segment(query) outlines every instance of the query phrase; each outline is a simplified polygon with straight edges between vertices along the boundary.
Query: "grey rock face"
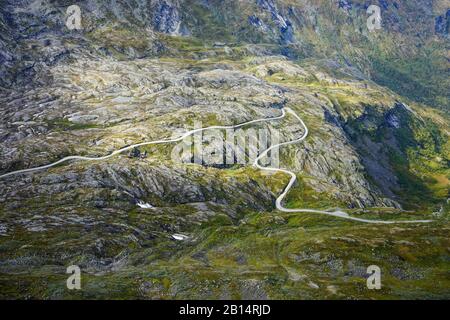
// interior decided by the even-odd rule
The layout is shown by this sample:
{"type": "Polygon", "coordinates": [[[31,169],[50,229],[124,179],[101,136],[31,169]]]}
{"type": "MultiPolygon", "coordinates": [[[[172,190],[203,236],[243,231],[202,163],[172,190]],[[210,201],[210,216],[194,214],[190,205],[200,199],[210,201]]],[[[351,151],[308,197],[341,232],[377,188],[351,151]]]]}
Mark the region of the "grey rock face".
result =
{"type": "Polygon", "coordinates": [[[254,15],[248,17],[248,22],[253,26],[262,30],[262,31],[266,31],[267,29],[268,28],[260,18],[254,15]]]}
{"type": "Polygon", "coordinates": [[[450,24],[450,9],[448,10],[447,10],[446,14],[439,16],[435,18],[435,32],[436,34],[445,35],[449,36],[450,24]]]}
{"type": "Polygon", "coordinates": [[[352,2],[347,0],[339,0],[338,3],[339,8],[341,8],[345,10],[351,10],[352,8],[352,2]]]}
{"type": "MultiPolygon", "coordinates": [[[[276,23],[279,28],[280,36],[280,41],[283,43],[289,43],[294,42],[294,31],[292,23],[288,19],[284,17],[278,9],[275,1],[271,0],[257,0],[258,6],[264,10],[270,13],[272,20],[276,23]]],[[[249,20],[255,25],[260,26],[262,23],[254,18],[249,20]]]]}
{"type": "Polygon", "coordinates": [[[165,1],[160,1],[156,6],[153,21],[154,26],[155,30],[166,33],[171,34],[180,34],[180,26],[181,22],[179,13],[177,8],[172,4],[165,1]]]}

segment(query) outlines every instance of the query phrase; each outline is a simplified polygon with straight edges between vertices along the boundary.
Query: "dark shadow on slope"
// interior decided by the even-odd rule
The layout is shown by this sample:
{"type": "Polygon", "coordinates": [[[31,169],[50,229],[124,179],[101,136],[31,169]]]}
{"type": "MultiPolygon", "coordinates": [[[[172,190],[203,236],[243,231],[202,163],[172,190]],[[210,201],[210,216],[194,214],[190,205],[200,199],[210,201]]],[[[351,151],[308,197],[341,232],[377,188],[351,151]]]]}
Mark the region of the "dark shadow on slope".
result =
{"type": "Polygon", "coordinates": [[[405,105],[398,102],[393,108],[383,113],[373,106],[366,106],[363,115],[345,122],[342,118],[337,118],[328,112],[325,113],[326,121],[342,127],[348,137],[349,141],[358,153],[365,168],[369,181],[374,185],[387,197],[399,202],[406,209],[423,209],[438,203],[443,200],[435,197],[432,191],[426,184],[426,180],[418,175],[413,168],[411,162],[412,158],[429,153],[439,153],[442,141],[438,131],[432,129],[420,119],[405,105]],[[418,139],[417,131],[424,134],[418,139]]]}

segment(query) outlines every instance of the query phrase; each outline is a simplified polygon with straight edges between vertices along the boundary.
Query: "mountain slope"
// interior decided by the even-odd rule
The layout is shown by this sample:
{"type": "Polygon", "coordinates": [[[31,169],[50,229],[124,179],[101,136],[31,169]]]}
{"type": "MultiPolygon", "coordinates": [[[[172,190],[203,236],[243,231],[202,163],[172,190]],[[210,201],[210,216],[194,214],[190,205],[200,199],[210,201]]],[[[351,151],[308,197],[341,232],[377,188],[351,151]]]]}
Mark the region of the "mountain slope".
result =
{"type": "MultiPolygon", "coordinates": [[[[449,134],[448,1],[381,1],[383,29],[370,33],[366,28],[368,1],[130,1],[80,1],[83,31],[69,31],[65,25],[67,1],[0,1],[0,38],[0,174],[47,164],[69,155],[102,156],[134,143],[177,137],[201,121],[203,126],[230,125],[279,115],[282,107],[290,107],[302,117],[311,132],[304,143],[280,148],[280,166],[295,172],[299,180],[287,197],[286,207],[328,210],[339,207],[357,217],[376,220],[434,220],[432,224],[399,226],[365,225],[313,214],[285,214],[275,210],[274,202],[289,180],[284,174],[266,175],[249,165],[184,164],[173,158],[174,143],[143,147],[101,162],[75,161],[40,172],[0,178],[0,296],[6,298],[266,298],[283,299],[314,298],[448,298],[450,139],[449,134]],[[365,268],[378,263],[386,274],[382,292],[365,290],[365,268]],[[83,290],[76,292],[65,289],[65,267],[75,264],[83,269],[83,290]],[[185,241],[173,237],[178,234],[187,235],[185,241]]],[[[302,136],[303,128],[291,117],[245,129],[278,131],[282,142],[302,136]]]]}

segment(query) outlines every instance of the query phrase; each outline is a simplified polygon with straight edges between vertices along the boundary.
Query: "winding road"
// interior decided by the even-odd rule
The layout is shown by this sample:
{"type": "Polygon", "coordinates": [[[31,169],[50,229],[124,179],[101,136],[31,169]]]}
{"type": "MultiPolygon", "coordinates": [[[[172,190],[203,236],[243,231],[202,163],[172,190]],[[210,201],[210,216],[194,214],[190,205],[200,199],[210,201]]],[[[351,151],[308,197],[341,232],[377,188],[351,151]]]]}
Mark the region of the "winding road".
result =
{"type": "Polygon", "coordinates": [[[242,127],[251,124],[276,120],[281,119],[285,117],[285,112],[286,111],[282,110],[282,115],[277,117],[268,118],[249,121],[244,123],[232,126],[212,126],[204,128],[200,128],[189,131],[177,138],[164,140],[158,140],[140,143],[131,145],[120,149],[115,151],[108,155],[100,157],[71,156],[66,157],[59,160],[53,163],[46,165],[33,168],[19,170],[0,175],[0,179],[10,176],[25,173],[29,173],[46,169],[50,168],[71,160],[98,161],[103,161],[113,157],[124,152],[134,149],[134,148],[143,146],[179,142],[189,136],[198,132],[207,130],[212,129],[233,129],[242,127]]]}
{"type": "Polygon", "coordinates": [[[282,212],[293,213],[317,213],[346,219],[365,223],[378,224],[390,224],[413,223],[428,223],[433,221],[431,220],[418,220],[396,221],[370,220],[353,217],[342,211],[325,211],[310,209],[290,209],[286,208],[281,204],[296,181],[297,177],[295,173],[284,169],[266,167],[260,166],[260,160],[266,156],[271,150],[279,147],[299,143],[306,139],[309,133],[309,130],[303,121],[292,109],[285,107],[285,111],[292,115],[301,123],[304,128],[304,132],[303,136],[295,140],[274,145],[263,152],[256,158],[253,165],[261,170],[275,172],[281,172],[291,176],[291,179],[281,195],[276,200],[276,208],[282,212]]]}
{"type": "Polygon", "coordinates": [[[280,172],[288,175],[292,178],[284,189],[282,194],[276,199],[276,208],[282,212],[293,213],[316,213],[365,223],[378,224],[392,224],[415,223],[429,223],[434,220],[406,220],[394,221],[372,220],[364,219],[353,217],[342,211],[325,211],[310,209],[290,209],[283,207],[282,202],[293,186],[297,179],[296,173],[283,169],[260,166],[260,160],[266,156],[272,150],[279,147],[299,143],[306,139],[309,133],[309,130],[301,118],[290,108],[285,107],[281,109],[282,114],[280,116],[249,121],[237,125],[225,126],[212,126],[204,128],[200,128],[189,131],[177,138],[164,140],[158,140],[134,144],[115,151],[108,155],[100,157],[70,156],[61,159],[53,163],[46,165],[33,168],[19,170],[0,175],[0,179],[15,175],[34,172],[47,169],[72,160],[95,161],[103,161],[134,148],[143,146],[170,143],[181,141],[187,137],[198,132],[213,129],[236,129],[248,125],[257,123],[266,122],[283,119],[288,113],[296,118],[300,122],[304,129],[304,135],[298,139],[274,145],[262,152],[254,161],[253,166],[263,171],[280,172]]]}

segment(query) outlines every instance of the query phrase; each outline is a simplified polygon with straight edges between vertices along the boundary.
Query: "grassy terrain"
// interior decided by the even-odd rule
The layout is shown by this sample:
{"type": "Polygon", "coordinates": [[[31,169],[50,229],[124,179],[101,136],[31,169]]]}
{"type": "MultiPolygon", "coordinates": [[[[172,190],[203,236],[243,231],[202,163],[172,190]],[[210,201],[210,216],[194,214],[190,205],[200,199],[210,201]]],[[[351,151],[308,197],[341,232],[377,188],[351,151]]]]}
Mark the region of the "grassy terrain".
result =
{"type": "MultiPolygon", "coordinates": [[[[448,248],[450,244],[447,235],[449,225],[440,223],[394,227],[382,226],[369,226],[311,214],[248,213],[233,221],[220,214],[196,227],[184,230],[196,235],[187,242],[176,242],[163,235],[128,248],[114,249],[113,245],[108,245],[109,254],[119,254],[127,263],[116,270],[98,274],[84,273],[82,279],[83,290],[72,292],[65,289],[64,265],[70,263],[83,264],[83,255],[75,260],[68,258],[53,266],[33,267],[32,247],[24,247],[24,243],[33,243],[33,247],[44,247],[49,254],[45,259],[49,263],[53,254],[52,243],[80,244],[79,231],[71,229],[46,235],[46,241],[37,241],[23,235],[15,240],[2,241],[2,257],[7,251],[17,250],[15,256],[29,256],[28,260],[22,258],[25,273],[15,273],[14,277],[4,273],[0,275],[2,286],[1,297],[24,296],[31,298],[113,298],[117,299],[138,298],[196,298],[200,299],[223,298],[238,298],[306,299],[315,298],[340,299],[448,298],[448,248]],[[380,266],[382,271],[382,291],[367,290],[365,280],[367,267],[374,264],[380,266]]],[[[139,210],[130,213],[131,223],[149,223],[158,219],[139,210]]]]}
{"type": "MultiPolygon", "coordinates": [[[[26,106],[20,99],[13,119],[23,117],[24,127],[6,127],[9,132],[1,138],[16,144],[7,150],[16,156],[3,172],[45,164],[71,154],[102,155],[131,144],[169,136],[175,130],[192,129],[195,121],[202,121],[203,126],[231,124],[273,113],[283,105],[293,108],[307,124],[311,135],[301,144],[282,148],[280,166],[297,172],[298,181],[286,198],[286,208],[342,209],[356,217],[377,220],[434,219],[431,224],[369,225],[316,214],[276,212],[274,202],[289,180],[285,174],[266,175],[252,167],[239,165],[219,167],[180,164],[170,158],[174,144],[140,147],[149,154],[144,160],[123,154],[102,163],[74,162],[3,183],[0,204],[0,298],[54,299],[450,299],[450,267],[449,210],[450,172],[448,38],[436,35],[430,23],[447,8],[440,0],[432,9],[412,0],[383,10],[383,30],[367,33],[364,0],[354,0],[352,10],[339,9],[336,1],[277,1],[276,14],[258,6],[256,1],[181,1],[182,27],[189,31],[183,36],[157,33],[148,24],[155,22],[153,11],[144,22],[130,14],[121,20],[109,8],[102,19],[86,16],[87,28],[83,36],[64,39],[72,58],[44,72],[63,82],[55,93],[67,96],[49,109],[44,104],[38,111],[65,110],[34,124],[43,134],[30,134],[26,106]],[[66,266],[74,264],[82,268],[82,291],[66,290],[66,266]],[[367,269],[372,264],[382,269],[382,290],[367,290],[367,269]],[[63,116],[76,113],[94,116],[86,123],[73,123],[63,116]],[[370,203],[399,203],[403,208],[360,206],[361,198],[370,203]],[[291,40],[282,32],[280,16],[294,26],[291,40]],[[264,26],[258,29],[249,23],[249,17],[256,15],[264,26]],[[147,202],[156,208],[142,210],[136,202],[147,202]],[[177,233],[189,236],[182,242],[172,237],[177,233]]],[[[282,131],[284,139],[297,137],[303,130],[289,118],[271,126],[282,131]]],[[[46,50],[31,52],[28,61],[46,50]]]]}

